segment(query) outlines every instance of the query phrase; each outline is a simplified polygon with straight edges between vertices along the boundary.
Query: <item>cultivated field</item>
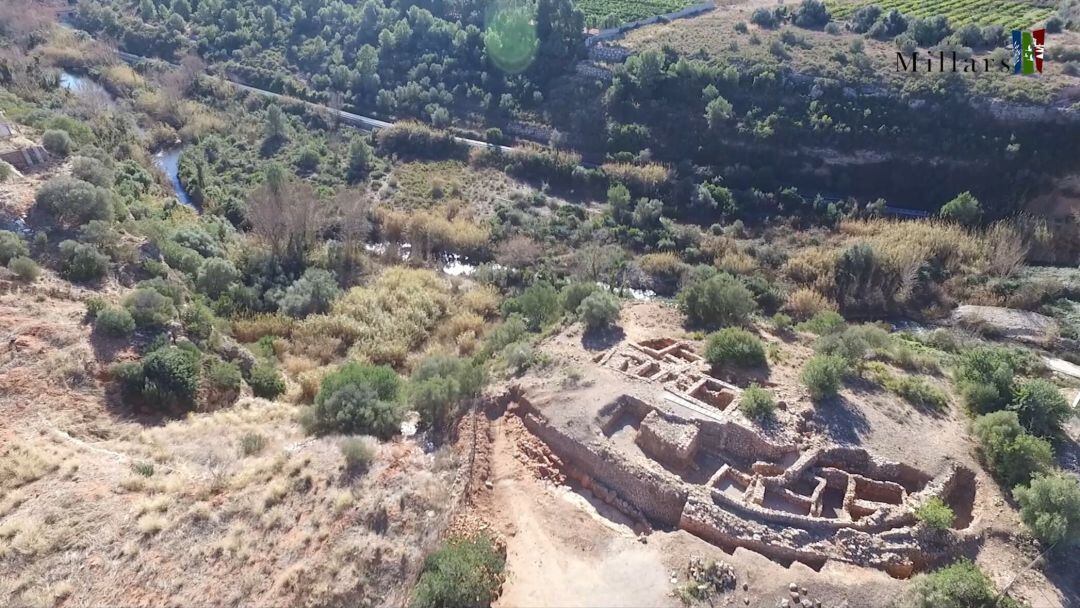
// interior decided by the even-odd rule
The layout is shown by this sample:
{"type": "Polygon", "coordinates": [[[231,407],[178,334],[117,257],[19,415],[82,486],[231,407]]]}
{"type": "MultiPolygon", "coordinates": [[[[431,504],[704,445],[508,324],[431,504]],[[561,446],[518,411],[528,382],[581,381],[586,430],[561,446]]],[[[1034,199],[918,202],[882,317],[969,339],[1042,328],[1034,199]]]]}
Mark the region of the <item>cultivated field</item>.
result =
{"type": "Polygon", "coordinates": [[[575,4],[589,18],[602,19],[610,15],[616,16],[618,23],[625,23],[652,16],[664,14],[679,10],[696,3],[692,0],[585,0],[575,4]]]}
{"type": "Polygon", "coordinates": [[[1008,29],[1021,29],[1042,23],[1054,13],[1054,9],[1046,6],[1037,6],[1030,3],[1007,0],[949,0],[938,2],[930,2],[923,0],[888,0],[876,1],[858,0],[854,1],[836,0],[826,3],[834,19],[842,20],[848,18],[861,6],[875,4],[886,10],[897,9],[910,17],[926,18],[936,15],[945,15],[954,28],[971,23],[982,26],[989,25],[1000,25],[1008,29]]]}

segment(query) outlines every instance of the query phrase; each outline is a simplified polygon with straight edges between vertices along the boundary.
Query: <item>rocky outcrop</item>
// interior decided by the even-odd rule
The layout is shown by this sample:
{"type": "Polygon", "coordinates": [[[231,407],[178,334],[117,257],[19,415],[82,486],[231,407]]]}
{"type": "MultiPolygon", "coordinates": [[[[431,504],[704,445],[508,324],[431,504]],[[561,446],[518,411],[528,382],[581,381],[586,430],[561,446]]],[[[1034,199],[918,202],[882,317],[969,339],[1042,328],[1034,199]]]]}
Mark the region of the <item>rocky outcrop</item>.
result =
{"type": "Polygon", "coordinates": [[[1046,345],[1056,340],[1060,332],[1060,327],[1054,319],[1034,312],[993,306],[962,305],[953,311],[951,318],[953,323],[976,332],[1039,345],[1046,345]]]}

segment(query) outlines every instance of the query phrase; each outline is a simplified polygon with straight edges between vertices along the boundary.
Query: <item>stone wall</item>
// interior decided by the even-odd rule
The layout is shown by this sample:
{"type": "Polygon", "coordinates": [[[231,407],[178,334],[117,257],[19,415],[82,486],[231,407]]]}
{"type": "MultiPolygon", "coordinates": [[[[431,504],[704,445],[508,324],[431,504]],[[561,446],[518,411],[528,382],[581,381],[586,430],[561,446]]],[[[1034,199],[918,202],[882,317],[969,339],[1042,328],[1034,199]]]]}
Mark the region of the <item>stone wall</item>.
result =
{"type": "Polygon", "coordinates": [[[750,460],[757,460],[778,461],[797,450],[796,446],[790,445],[775,444],[769,441],[756,432],[734,421],[720,422],[708,420],[698,421],[702,431],[702,449],[727,452],[737,457],[750,460]]]}
{"type": "Polygon", "coordinates": [[[0,155],[0,160],[4,161],[20,171],[26,171],[37,165],[44,163],[48,160],[48,153],[40,146],[35,146],[13,150],[0,155]]]}
{"type": "Polygon", "coordinates": [[[518,408],[526,428],[543,440],[553,452],[566,462],[578,468],[596,481],[602,484],[656,523],[674,528],[678,525],[688,492],[677,479],[633,463],[606,445],[597,445],[592,441],[571,437],[560,429],[552,425],[533,407],[524,400],[518,400],[518,408]]]}
{"type": "Polygon", "coordinates": [[[685,468],[693,463],[699,444],[700,431],[697,426],[689,422],[667,418],[654,409],[642,421],[635,441],[645,452],[657,460],[679,468],[685,468]]]}

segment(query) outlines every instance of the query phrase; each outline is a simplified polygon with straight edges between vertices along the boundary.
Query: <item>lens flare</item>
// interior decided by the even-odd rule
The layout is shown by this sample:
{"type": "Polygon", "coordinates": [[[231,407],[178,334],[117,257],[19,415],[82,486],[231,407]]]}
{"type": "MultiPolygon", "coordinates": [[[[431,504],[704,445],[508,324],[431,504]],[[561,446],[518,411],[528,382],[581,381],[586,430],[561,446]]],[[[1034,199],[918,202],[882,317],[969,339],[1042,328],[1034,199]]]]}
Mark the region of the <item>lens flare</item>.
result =
{"type": "Polygon", "coordinates": [[[487,54],[498,68],[512,74],[520,73],[530,66],[535,57],[539,43],[536,31],[535,8],[532,3],[519,0],[494,1],[487,9],[485,22],[484,41],[487,54]]]}

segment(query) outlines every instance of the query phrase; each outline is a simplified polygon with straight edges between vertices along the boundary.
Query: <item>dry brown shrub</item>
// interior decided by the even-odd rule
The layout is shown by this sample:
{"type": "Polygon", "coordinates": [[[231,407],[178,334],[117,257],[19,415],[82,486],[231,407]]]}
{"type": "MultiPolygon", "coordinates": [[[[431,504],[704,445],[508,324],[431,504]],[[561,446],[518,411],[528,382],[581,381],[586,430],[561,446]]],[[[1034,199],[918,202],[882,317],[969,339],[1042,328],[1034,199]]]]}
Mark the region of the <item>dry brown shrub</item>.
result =
{"type": "Polygon", "coordinates": [[[452,300],[449,283],[433,271],[395,267],[387,270],[369,286],[353,288],[337,301],[330,315],[313,315],[300,322],[294,330],[294,339],[316,336],[330,336],[341,339],[344,346],[348,347],[350,357],[369,360],[375,363],[403,364],[410,353],[415,351],[426,341],[450,308],[452,300]]]}
{"type": "Polygon", "coordinates": [[[442,341],[448,343],[456,343],[459,337],[466,334],[469,334],[475,337],[482,335],[486,323],[483,317],[471,312],[463,311],[452,315],[440,324],[437,331],[437,337],[442,341]]]}
{"type": "Polygon", "coordinates": [[[233,336],[242,342],[254,342],[267,335],[286,337],[290,336],[295,322],[289,317],[278,314],[268,314],[264,313],[250,317],[233,320],[232,326],[233,336]]]}
{"type": "Polygon", "coordinates": [[[734,239],[725,235],[706,233],[702,238],[698,247],[702,254],[710,258],[714,259],[733,251],[737,251],[738,245],[734,239]]]}
{"type": "Polygon", "coordinates": [[[516,235],[499,244],[495,254],[495,259],[497,263],[510,268],[523,268],[533,265],[543,256],[544,250],[542,246],[532,238],[522,235],[516,235]]]}
{"type": "Polygon", "coordinates": [[[648,274],[666,276],[679,275],[685,269],[686,265],[677,255],[671,252],[654,253],[646,254],[638,258],[638,264],[641,269],[648,274]]]}
{"type": "Polygon", "coordinates": [[[467,310],[486,318],[491,318],[498,315],[502,298],[498,291],[493,287],[488,285],[483,285],[465,292],[460,298],[460,302],[467,310]]]}
{"type": "Polygon", "coordinates": [[[457,216],[451,219],[445,215],[447,209],[426,211],[405,212],[383,209],[378,209],[375,215],[384,238],[391,243],[410,243],[415,253],[425,259],[445,253],[459,253],[472,254],[480,252],[487,247],[490,237],[488,230],[465,217],[457,216]]]}
{"type": "Polygon", "coordinates": [[[812,287],[820,291],[831,291],[834,286],[836,261],[840,250],[818,246],[805,249],[794,254],[784,265],[782,271],[789,279],[798,285],[812,287]]]}
{"type": "Polygon", "coordinates": [[[322,381],[331,370],[331,367],[320,367],[303,372],[298,375],[297,380],[301,388],[300,397],[303,402],[312,403],[320,388],[322,381]]]}
{"type": "Polygon", "coordinates": [[[290,350],[299,355],[316,360],[325,365],[341,357],[346,350],[346,341],[340,336],[316,333],[309,333],[306,329],[304,333],[297,332],[290,341],[290,350]]]}
{"type": "Polygon", "coordinates": [[[915,221],[884,219],[843,220],[839,228],[841,233],[858,237],[872,245],[877,252],[895,268],[907,268],[933,262],[950,274],[970,271],[979,272],[986,266],[988,252],[985,239],[979,233],[970,231],[954,223],[933,220],[915,221]]]}
{"type": "Polygon", "coordinates": [[[994,224],[988,228],[985,234],[985,240],[988,248],[987,257],[990,272],[997,276],[1005,277],[1013,275],[1023,264],[1027,257],[1030,247],[1020,229],[1012,223],[1002,221],[994,224]]]}
{"type": "Polygon", "coordinates": [[[805,288],[800,288],[790,293],[784,306],[784,310],[797,320],[804,320],[812,317],[818,313],[827,310],[835,310],[837,306],[819,293],[811,289],[805,288]]]}
{"type": "Polygon", "coordinates": [[[714,265],[719,269],[737,275],[747,275],[752,273],[759,268],[755,259],[743,251],[730,251],[714,259],[714,265]]]}
{"type": "Polygon", "coordinates": [[[600,169],[612,180],[624,183],[632,190],[640,192],[655,192],[671,178],[671,171],[669,167],[654,163],[639,165],[627,163],[604,163],[600,169]]]}

